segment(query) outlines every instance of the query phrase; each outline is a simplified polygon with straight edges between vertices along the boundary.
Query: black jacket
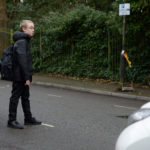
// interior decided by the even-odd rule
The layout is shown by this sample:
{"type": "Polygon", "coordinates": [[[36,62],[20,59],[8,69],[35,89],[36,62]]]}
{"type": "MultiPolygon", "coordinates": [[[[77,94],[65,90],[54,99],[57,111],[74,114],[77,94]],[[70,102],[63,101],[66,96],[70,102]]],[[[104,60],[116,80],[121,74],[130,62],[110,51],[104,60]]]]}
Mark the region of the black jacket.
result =
{"type": "Polygon", "coordinates": [[[32,57],[30,51],[29,42],[31,37],[25,33],[24,32],[16,31],[13,36],[13,39],[15,43],[14,45],[13,54],[13,80],[16,81],[21,81],[26,82],[24,81],[28,80],[32,81],[33,70],[32,65],[32,57]]]}

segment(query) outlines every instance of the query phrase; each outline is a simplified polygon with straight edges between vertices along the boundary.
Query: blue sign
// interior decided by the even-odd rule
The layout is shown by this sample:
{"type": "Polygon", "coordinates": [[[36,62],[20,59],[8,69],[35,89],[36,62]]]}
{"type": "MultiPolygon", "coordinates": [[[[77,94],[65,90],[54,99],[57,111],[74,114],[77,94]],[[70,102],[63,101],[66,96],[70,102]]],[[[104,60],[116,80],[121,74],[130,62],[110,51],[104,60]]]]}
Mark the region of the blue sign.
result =
{"type": "Polygon", "coordinates": [[[121,8],[125,8],[125,5],[123,4],[122,3],[121,8]]]}
{"type": "Polygon", "coordinates": [[[125,4],[120,4],[119,7],[119,16],[130,15],[130,3],[123,3],[125,4]]]}

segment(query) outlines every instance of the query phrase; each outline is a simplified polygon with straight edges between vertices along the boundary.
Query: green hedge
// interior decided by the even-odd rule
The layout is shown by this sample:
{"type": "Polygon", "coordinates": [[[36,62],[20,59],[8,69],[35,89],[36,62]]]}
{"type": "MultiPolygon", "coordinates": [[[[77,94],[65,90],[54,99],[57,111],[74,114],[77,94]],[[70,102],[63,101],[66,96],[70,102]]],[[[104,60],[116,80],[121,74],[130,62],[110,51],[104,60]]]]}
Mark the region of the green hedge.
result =
{"type": "MultiPolygon", "coordinates": [[[[79,77],[98,78],[102,78],[114,80],[119,80],[119,74],[120,56],[122,41],[122,17],[118,17],[118,7],[119,1],[115,1],[112,6],[112,10],[106,12],[97,10],[88,6],[80,5],[73,6],[72,8],[57,12],[58,11],[52,12],[51,8],[46,14],[45,12],[50,7],[43,7],[44,13],[33,9],[28,1],[26,1],[25,5],[20,4],[16,5],[10,5],[8,14],[14,16],[10,24],[11,27],[19,23],[21,19],[30,19],[35,21],[36,28],[35,35],[31,42],[32,48],[34,70],[38,72],[60,74],[79,77]],[[20,9],[20,14],[16,11],[20,9]],[[38,16],[43,15],[42,18],[38,16]]],[[[147,0],[142,1],[128,0],[131,5],[131,15],[127,16],[126,37],[126,50],[133,66],[130,70],[127,65],[126,72],[126,80],[129,81],[133,80],[135,82],[147,83],[150,79],[150,48],[149,44],[150,40],[150,21],[149,17],[150,9],[150,5],[147,0]]]]}
{"type": "Polygon", "coordinates": [[[98,77],[109,78],[107,55],[108,51],[107,31],[108,27],[107,23],[108,17],[104,12],[97,11],[91,8],[83,6],[78,6],[78,7],[62,15],[57,13],[50,13],[49,16],[41,20],[40,24],[37,28],[37,34],[35,35],[35,39],[32,44],[34,66],[35,70],[46,73],[48,72],[57,74],[61,74],[73,76],[95,78],[100,78],[98,77]],[[41,51],[39,48],[41,44],[41,51]],[[41,43],[40,42],[41,38],[41,43]]]}
{"type": "MultiPolygon", "coordinates": [[[[39,20],[40,23],[36,25],[37,27],[35,36],[32,42],[32,47],[34,67],[35,71],[38,72],[60,74],[79,77],[98,78],[102,78],[114,80],[119,80],[119,69],[121,45],[122,35],[121,36],[122,28],[122,18],[118,16],[117,12],[111,12],[107,13],[96,10],[84,5],[80,5],[69,11],[63,14],[51,12],[48,16],[44,18],[39,20]],[[112,62],[115,60],[117,63],[112,62]],[[110,36],[109,33],[113,33],[110,36]]],[[[149,34],[145,32],[143,34],[143,24],[140,24],[140,20],[133,22],[134,14],[132,17],[128,17],[127,32],[127,37],[126,41],[127,45],[127,52],[133,66],[131,70],[127,67],[126,79],[130,81],[132,80],[135,82],[147,82],[150,72],[149,68],[150,62],[150,54],[149,41],[147,37],[149,34]],[[138,41],[139,37],[141,39],[138,41]]]]}

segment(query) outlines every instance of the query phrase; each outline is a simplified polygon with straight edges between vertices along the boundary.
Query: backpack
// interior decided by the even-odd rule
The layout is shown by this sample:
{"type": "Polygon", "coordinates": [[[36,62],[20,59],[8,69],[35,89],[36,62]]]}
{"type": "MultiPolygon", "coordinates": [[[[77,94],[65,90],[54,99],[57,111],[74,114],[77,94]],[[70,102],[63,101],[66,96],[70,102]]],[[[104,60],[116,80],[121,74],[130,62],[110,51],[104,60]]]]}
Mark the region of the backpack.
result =
{"type": "Polygon", "coordinates": [[[1,68],[0,66],[1,70],[1,79],[4,80],[12,81],[13,79],[13,45],[14,47],[13,43],[12,45],[5,49],[2,55],[1,64],[1,68]]]}

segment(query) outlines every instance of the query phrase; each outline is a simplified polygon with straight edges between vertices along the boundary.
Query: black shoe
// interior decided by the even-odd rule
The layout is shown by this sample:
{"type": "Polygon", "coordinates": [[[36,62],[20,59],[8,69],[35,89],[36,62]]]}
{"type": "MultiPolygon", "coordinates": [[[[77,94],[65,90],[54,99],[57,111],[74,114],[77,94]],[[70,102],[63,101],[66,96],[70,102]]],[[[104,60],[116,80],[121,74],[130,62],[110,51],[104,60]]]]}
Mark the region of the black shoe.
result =
{"type": "Polygon", "coordinates": [[[11,128],[18,129],[24,129],[24,127],[16,121],[8,121],[8,122],[7,126],[11,128]]]}
{"type": "Polygon", "coordinates": [[[27,119],[26,118],[24,124],[27,125],[41,125],[42,122],[37,120],[36,119],[32,117],[33,118],[27,119]]]}

